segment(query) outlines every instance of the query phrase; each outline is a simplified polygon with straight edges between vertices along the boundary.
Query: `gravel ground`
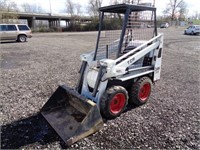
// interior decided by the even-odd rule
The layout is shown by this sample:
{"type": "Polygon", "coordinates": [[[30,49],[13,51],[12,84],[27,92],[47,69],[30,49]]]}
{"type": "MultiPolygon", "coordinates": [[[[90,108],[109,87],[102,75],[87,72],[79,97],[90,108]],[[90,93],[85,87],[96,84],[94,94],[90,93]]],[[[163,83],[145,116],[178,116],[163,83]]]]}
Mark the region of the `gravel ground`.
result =
{"type": "Polygon", "coordinates": [[[171,28],[159,30],[165,34],[162,75],[161,80],[154,85],[152,95],[147,104],[140,107],[128,107],[126,111],[118,118],[105,122],[104,128],[100,131],[74,144],[70,147],[66,147],[64,143],[51,128],[39,113],[40,108],[43,106],[57,86],[61,84],[66,84],[71,87],[74,87],[78,78],[78,70],[80,66],[80,62],[79,55],[94,48],[97,34],[93,32],[89,33],[63,33],[35,34],[32,39],[25,43],[8,42],[0,44],[1,63],[0,70],[0,88],[1,110],[0,114],[1,126],[1,148],[4,149],[54,149],[69,148],[102,149],[200,149],[200,119],[199,96],[200,82],[199,78],[200,70],[200,36],[190,36],[183,35],[183,29],[178,29],[171,28]]]}

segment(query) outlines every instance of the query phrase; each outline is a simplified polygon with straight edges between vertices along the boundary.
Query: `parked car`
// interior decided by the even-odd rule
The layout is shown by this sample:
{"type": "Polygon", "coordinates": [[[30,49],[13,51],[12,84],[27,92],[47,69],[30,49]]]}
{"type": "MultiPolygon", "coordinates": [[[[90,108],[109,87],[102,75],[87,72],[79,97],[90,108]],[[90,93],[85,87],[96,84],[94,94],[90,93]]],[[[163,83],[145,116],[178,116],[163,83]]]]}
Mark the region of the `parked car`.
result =
{"type": "Polygon", "coordinates": [[[195,35],[200,34],[200,25],[191,25],[193,26],[189,26],[184,32],[184,34],[190,34],[195,35]]]}
{"type": "Polygon", "coordinates": [[[170,25],[166,22],[162,23],[161,22],[160,28],[168,28],[169,26],[170,25]]]}
{"type": "Polygon", "coordinates": [[[31,38],[32,37],[32,33],[30,29],[27,25],[23,24],[0,24],[0,41],[11,40],[15,40],[19,42],[26,42],[27,40],[27,38],[31,38]]]}

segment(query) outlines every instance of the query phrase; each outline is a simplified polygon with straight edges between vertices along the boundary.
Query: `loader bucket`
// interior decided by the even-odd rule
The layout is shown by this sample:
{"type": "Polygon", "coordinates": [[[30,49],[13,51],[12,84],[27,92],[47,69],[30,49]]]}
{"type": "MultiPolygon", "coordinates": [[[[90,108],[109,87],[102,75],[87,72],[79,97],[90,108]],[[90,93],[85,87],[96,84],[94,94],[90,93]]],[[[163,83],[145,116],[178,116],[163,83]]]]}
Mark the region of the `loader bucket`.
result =
{"type": "Polygon", "coordinates": [[[58,88],[43,107],[41,110],[41,113],[44,117],[57,133],[64,141],[68,146],[85,137],[99,130],[103,127],[103,121],[99,111],[96,104],[93,102],[87,99],[81,95],[76,91],[75,90],[70,88],[63,85],[64,86],[59,86],[58,88]]]}

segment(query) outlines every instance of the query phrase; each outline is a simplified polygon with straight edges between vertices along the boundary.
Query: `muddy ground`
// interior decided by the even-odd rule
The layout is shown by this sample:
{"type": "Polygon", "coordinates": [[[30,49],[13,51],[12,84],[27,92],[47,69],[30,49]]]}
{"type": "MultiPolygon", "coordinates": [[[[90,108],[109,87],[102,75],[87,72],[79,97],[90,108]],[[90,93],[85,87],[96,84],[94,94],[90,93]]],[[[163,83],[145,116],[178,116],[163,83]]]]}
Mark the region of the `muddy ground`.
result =
{"type": "Polygon", "coordinates": [[[163,61],[161,80],[154,85],[152,95],[147,104],[139,107],[128,107],[126,111],[118,118],[105,122],[104,128],[100,131],[74,144],[68,148],[64,143],[51,128],[39,113],[39,111],[57,87],[57,85],[66,84],[71,87],[75,87],[76,82],[78,78],[78,72],[80,65],[79,55],[95,48],[96,32],[76,33],[64,33],[34,34],[32,39],[25,43],[8,42],[0,44],[1,63],[0,70],[0,90],[1,110],[0,114],[1,126],[1,149],[42,149],[46,148],[51,149],[71,148],[100,149],[200,149],[200,96],[199,92],[200,86],[200,36],[183,35],[183,29],[168,28],[159,31],[165,33],[163,61]]]}

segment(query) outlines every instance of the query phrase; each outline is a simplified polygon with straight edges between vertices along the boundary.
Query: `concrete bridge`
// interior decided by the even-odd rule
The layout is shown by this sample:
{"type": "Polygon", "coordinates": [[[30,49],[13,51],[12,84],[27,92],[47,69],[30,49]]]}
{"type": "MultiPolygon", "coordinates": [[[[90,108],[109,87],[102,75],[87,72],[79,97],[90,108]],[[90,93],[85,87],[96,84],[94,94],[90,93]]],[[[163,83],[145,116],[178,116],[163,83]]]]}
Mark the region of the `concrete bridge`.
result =
{"type": "MultiPolygon", "coordinates": [[[[68,15],[58,15],[46,13],[26,13],[16,12],[18,13],[14,12],[9,12],[10,15],[11,14],[17,15],[18,19],[26,19],[30,28],[34,29],[36,24],[35,25],[35,20],[47,20],[49,24],[50,29],[51,27],[55,27],[59,28],[61,26],[60,23],[61,21],[65,21],[66,23],[66,25],[67,27],[72,20],[72,17],[68,15]]],[[[84,22],[86,22],[91,21],[91,17],[83,16],[81,17],[79,17],[79,21],[84,22]]],[[[2,16],[7,15],[5,14],[9,14],[6,12],[7,13],[2,13],[1,11],[2,16]]]]}

